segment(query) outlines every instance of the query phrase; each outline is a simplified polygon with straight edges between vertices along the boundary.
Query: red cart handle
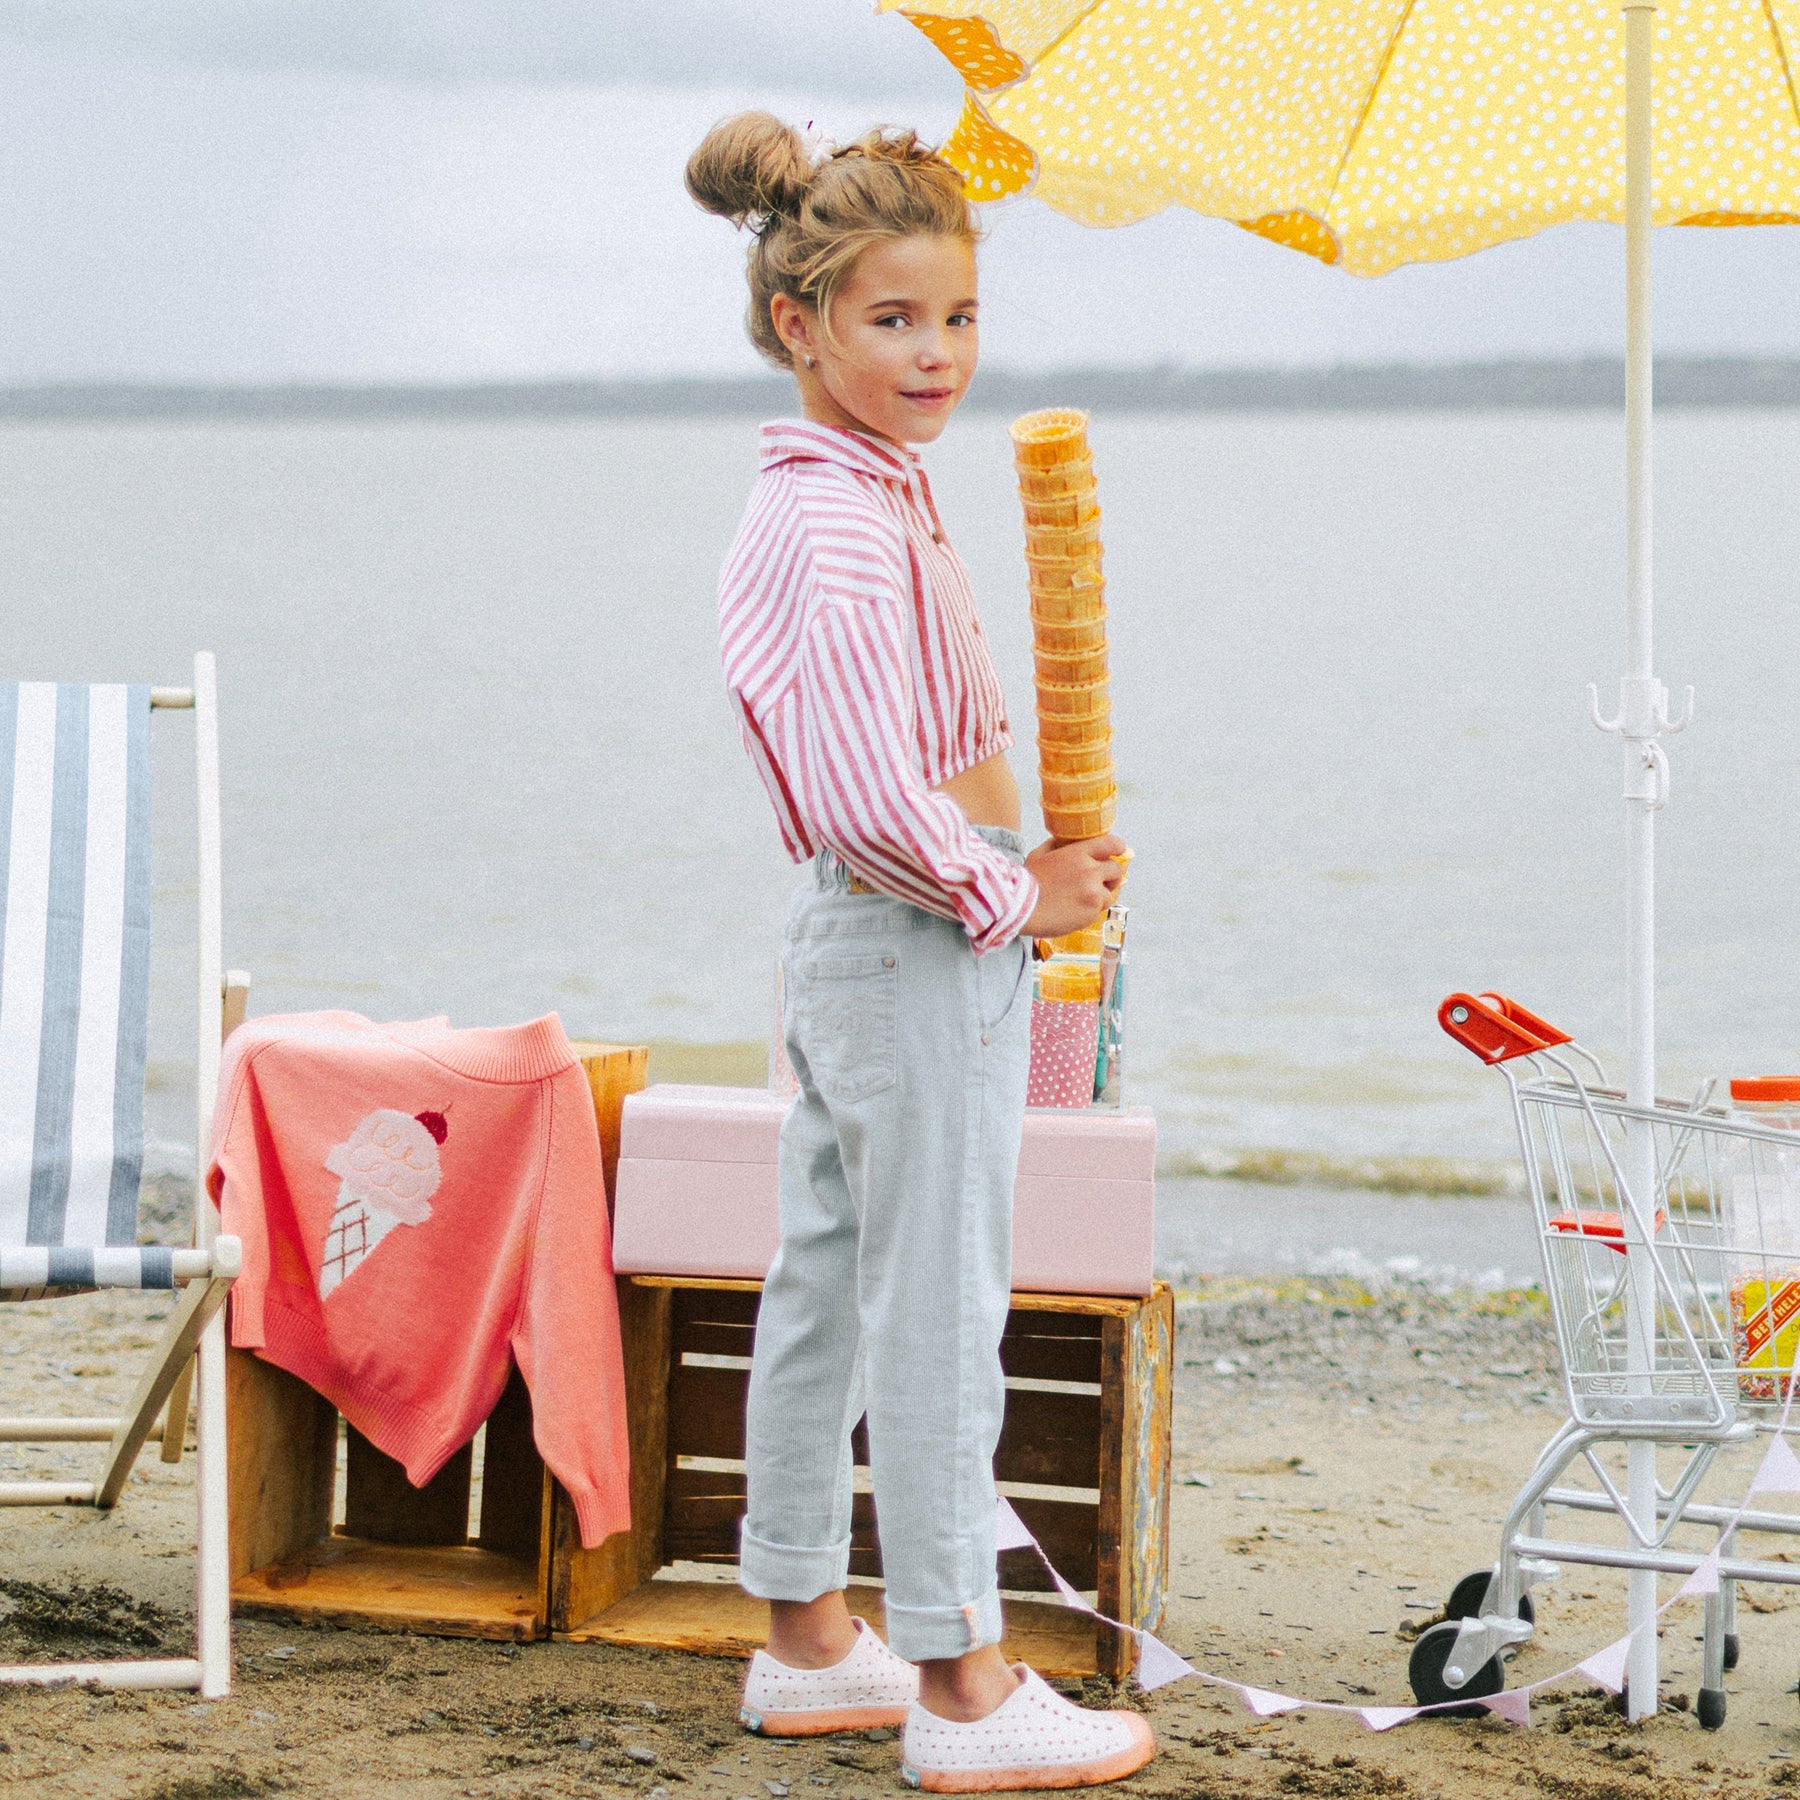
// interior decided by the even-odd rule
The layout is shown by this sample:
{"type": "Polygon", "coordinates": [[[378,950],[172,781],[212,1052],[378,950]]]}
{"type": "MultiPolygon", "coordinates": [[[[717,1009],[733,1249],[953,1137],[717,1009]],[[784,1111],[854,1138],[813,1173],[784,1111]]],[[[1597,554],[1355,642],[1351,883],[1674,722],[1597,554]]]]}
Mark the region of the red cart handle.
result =
{"type": "Polygon", "coordinates": [[[1484,1062],[1492,1065],[1573,1041],[1571,1034],[1561,1031],[1503,995],[1491,992],[1478,996],[1457,992],[1444,999],[1438,1010],[1438,1021],[1445,1031],[1484,1062]]]}

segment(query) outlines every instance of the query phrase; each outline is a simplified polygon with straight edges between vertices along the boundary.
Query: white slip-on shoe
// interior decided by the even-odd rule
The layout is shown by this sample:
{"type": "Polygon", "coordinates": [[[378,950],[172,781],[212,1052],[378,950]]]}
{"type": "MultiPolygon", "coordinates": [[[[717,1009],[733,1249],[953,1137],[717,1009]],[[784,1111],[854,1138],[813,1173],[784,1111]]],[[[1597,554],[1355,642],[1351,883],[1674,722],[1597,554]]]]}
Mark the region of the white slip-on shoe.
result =
{"type": "Polygon", "coordinates": [[[750,1731],[768,1736],[799,1736],[903,1725],[920,1689],[918,1668],[891,1651],[864,1619],[852,1618],[858,1637],[850,1652],[835,1666],[817,1671],[789,1667],[759,1649],[752,1658],[739,1713],[740,1720],[750,1731]]]}
{"type": "Polygon", "coordinates": [[[910,1786],[939,1794],[1085,1786],[1119,1780],[1144,1766],[1155,1755],[1155,1739],[1146,1718],[1134,1711],[1092,1711],[1065,1700],[1024,1664],[1015,1664],[1020,1686],[1001,1706],[982,1720],[966,1723],[942,1719],[915,1703],[908,1713],[904,1738],[902,1778],[910,1786]]]}

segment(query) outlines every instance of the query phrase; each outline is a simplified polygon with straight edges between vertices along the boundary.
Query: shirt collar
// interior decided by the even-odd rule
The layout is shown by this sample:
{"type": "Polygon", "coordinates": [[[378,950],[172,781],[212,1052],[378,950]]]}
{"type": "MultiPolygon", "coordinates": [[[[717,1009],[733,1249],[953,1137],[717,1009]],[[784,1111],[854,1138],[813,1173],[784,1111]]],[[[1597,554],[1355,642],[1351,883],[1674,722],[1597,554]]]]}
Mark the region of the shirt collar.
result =
{"type": "Polygon", "coordinates": [[[788,462],[814,461],[832,464],[877,478],[907,482],[922,468],[918,455],[908,448],[842,428],[806,420],[783,419],[765,423],[761,428],[759,451],[761,468],[765,471],[788,462]]]}

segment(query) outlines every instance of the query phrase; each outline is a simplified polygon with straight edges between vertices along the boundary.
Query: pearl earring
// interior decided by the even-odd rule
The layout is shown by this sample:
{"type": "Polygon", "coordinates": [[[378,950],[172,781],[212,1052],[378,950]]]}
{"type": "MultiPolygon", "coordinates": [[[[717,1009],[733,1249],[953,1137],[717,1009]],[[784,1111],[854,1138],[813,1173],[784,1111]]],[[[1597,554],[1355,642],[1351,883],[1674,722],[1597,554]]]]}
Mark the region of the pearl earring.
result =
{"type": "Polygon", "coordinates": [[[806,366],[809,370],[816,367],[816,358],[811,355],[807,355],[804,360],[806,366]]]}

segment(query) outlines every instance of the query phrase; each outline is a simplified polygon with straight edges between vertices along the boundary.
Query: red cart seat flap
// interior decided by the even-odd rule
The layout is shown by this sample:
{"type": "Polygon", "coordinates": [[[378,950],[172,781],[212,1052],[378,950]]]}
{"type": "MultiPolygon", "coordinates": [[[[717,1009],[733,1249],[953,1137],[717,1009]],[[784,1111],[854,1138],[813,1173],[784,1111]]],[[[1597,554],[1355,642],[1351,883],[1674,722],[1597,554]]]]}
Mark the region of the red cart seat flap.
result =
{"type": "MultiPolygon", "coordinates": [[[[1602,1240],[1622,1254],[1626,1247],[1624,1240],[1624,1223],[1620,1213],[1611,1211],[1571,1212],[1558,1213],[1548,1221],[1552,1230],[1567,1234],[1577,1234],[1602,1240]]],[[[1654,1229],[1659,1234],[1667,1222],[1666,1210],[1658,1208],[1654,1218],[1654,1229]]]]}

